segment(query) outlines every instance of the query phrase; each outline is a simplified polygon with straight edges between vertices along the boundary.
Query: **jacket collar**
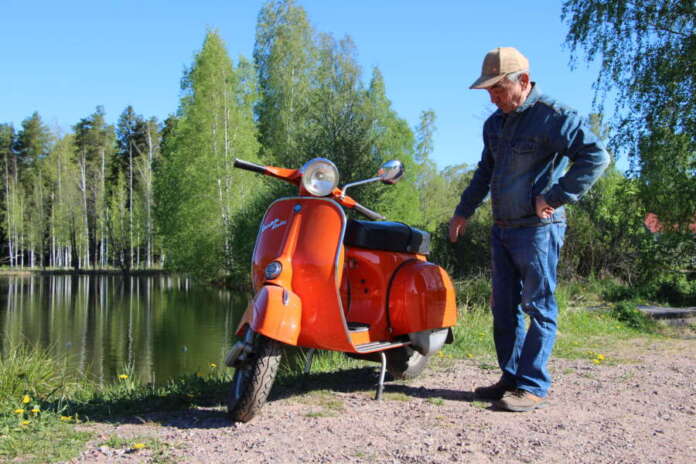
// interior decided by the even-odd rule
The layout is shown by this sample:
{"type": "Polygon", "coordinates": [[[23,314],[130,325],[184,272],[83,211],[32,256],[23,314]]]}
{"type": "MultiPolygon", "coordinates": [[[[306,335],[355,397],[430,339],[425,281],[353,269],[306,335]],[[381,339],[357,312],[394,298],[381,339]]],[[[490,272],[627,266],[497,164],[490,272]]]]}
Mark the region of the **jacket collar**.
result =
{"type": "Polygon", "coordinates": [[[523,112],[535,104],[541,98],[541,93],[538,87],[535,82],[531,82],[532,88],[525,101],[518,107],[512,113],[521,113],[523,112]]]}

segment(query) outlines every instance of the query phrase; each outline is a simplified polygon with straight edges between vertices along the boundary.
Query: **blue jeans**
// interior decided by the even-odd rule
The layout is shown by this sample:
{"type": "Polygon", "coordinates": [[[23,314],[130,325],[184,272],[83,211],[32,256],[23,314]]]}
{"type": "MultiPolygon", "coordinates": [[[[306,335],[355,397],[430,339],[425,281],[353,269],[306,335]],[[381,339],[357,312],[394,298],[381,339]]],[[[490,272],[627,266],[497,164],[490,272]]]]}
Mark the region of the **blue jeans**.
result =
{"type": "Polygon", "coordinates": [[[492,305],[494,338],[499,365],[503,372],[502,379],[508,385],[528,391],[540,397],[545,397],[551,384],[551,377],[546,367],[556,339],[558,309],[554,295],[556,284],[556,270],[566,228],[566,223],[552,223],[537,227],[501,227],[494,225],[492,229],[492,274],[493,292],[492,305]],[[525,323],[525,314],[530,318],[528,330],[525,323]]]}

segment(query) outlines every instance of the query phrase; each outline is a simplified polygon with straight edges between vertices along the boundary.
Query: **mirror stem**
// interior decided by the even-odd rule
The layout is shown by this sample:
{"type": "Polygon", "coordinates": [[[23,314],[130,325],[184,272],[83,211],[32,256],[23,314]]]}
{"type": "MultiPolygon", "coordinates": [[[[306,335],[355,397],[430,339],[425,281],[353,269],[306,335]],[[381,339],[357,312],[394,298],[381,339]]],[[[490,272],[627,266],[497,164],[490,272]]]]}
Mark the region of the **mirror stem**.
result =
{"type": "Polygon", "coordinates": [[[347,189],[350,187],[356,186],[381,180],[381,177],[375,177],[373,178],[367,179],[350,183],[346,184],[343,188],[342,190],[341,199],[345,198],[347,189]]]}

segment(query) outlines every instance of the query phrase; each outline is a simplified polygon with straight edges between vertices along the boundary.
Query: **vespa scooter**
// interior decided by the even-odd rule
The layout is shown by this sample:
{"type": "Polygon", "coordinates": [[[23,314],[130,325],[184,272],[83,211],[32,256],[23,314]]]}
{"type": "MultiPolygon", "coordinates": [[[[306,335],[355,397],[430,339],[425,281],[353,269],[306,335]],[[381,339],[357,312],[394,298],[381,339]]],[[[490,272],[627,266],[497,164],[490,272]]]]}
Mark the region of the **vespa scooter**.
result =
{"type": "Polygon", "coordinates": [[[255,295],[249,303],[236,332],[240,339],[226,356],[225,365],[236,368],[228,401],[229,416],[234,421],[248,422],[259,412],[268,397],[279,366],[283,345],[310,348],[306,373],[315,349],[340,351],[350,356],[380,362],[381,366],[376,398],[381,398],[386,370],[395,378],[413,378],[424,369],[430,357],[453,339],[452,327],[456,324],[455,294],[450,278],[442,268],[427,261],[430,234],[401,223],[383,222],[384,217],[360,204],[345,193],[349,187],[376,181],[393,185],[403,174],[403,165],[398,161],[386,161],[375,177],[338,187],[338,170],[332,162],[322,157],[307,162],[300,170],[259,165],[235,159],[235,167],[274,177],[299,186],[299,195],[275,200],[267,210],[260,226],[252,258],[252,279],[255,295]],[[355,210],[373,221],[347,220],[344,208],[355,210]]]}

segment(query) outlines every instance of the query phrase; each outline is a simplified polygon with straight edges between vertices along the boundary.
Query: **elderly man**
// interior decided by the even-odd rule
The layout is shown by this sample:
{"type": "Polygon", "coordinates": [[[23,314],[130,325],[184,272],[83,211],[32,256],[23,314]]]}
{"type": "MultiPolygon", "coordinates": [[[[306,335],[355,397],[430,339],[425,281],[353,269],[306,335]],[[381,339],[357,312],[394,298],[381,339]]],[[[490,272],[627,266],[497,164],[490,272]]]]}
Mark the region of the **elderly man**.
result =
{"type": "Polygon", "coordinates": [[[492,304],[494,341],[502,377],[492,385],[475,389],[475,395],[481,399],[494,401],[497,407],[511,411],[528,411],[545,405],[551,379],[546,367],[555,341],[558,311],[554,296],[557,264],[566,228],[563,204],[576,202],[592,185],[608,165],[609,156],[598,139],[574,111],[542,93],[536,83],[531,81],[528,60],[515,48],[501,47],[488,52],[483,62],[481,75],[470,88],[485,89],[498,109],[484,122],[483,135],[484,149],[471,183],[464,191],[449,225],[450,240],[454,243],[465,230],[470,217],[490,191],[494,223],[492,229],[492,304]],[[527,330],[525,322],[525,314],[531,319],[527,330]]]}

